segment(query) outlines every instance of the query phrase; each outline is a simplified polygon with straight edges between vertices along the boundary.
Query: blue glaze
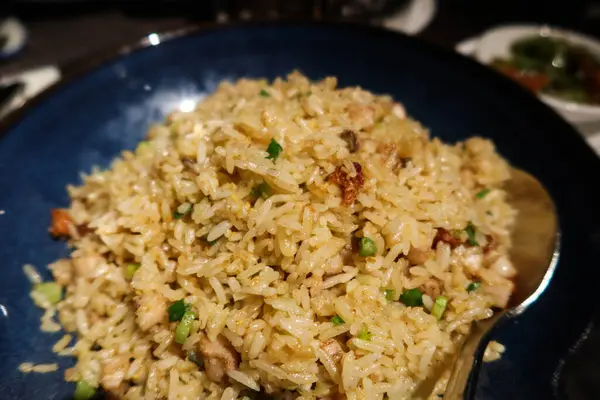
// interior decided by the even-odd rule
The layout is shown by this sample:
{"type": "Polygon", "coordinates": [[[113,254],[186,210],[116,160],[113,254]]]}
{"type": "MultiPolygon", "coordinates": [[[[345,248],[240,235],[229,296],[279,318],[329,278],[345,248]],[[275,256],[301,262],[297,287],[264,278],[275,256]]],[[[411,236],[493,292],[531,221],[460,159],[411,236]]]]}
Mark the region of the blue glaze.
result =
{"type": "Polygon", "coordinates": [[[89,171],[94,164],[104,168],[124,149],[133,149],[153,121],[157,121],[183,100],[200,96],[213,89],[219,80],[243,77],[277,77],[297,68],[314,79],[336,74],[341,85],[360,85],[372,91],[389,93],[406,105],[407,111],[445,141],[456,141],[476,134],[493,138],[500,152],[516,165],[534,174],[548,187],[556,201],[564,237],[560,264],[548,291],[526,313],[497,332],[497,338],[509,348],[503,360],[484,366],[476,399],[549,399],[553,397],[552,375],[558,363],[587,324],[595,303],[593,290],[581,290],[581,277],[597,282],[600,215],[597,175],[600,171],[598,159],[577,134],[553,112],[517,86],[473,62],[414,39],[368,27],[305,24],[238,27],[194,33],[122,56],[62,86],[26,112],[23,119],[9,128],[0,142],[0,208],[6,212],[0,216],[0,303],[6,307],[8,318],[0,312],[0,399],[68,399],[74,387],[63,382],[62,373],[22,375],[16,368],[24,360],[38,363],[59,361],[62,369],[72,365],[72,360],[54,357],[50,347],[63,335],[38,333],[40,312],[27,296],[30,286],[20,267],[29,262],[44,270],[46,264],[68,253],[64,243],[52,241],[47,233],[50,208],[67,206],[66,184],[80,182],[79,171],[89,171]]]}

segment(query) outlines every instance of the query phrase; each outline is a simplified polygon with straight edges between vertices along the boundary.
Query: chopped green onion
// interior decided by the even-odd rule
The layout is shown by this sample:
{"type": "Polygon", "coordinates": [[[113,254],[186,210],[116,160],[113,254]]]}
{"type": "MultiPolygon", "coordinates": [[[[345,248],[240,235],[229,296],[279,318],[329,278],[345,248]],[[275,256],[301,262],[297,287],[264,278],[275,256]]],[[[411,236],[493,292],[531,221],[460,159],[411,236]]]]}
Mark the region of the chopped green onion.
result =
{"type": "Polygon", "coordinates": [[[332,317],[331,322],[332,322],[334,326],[338,326],[343,324],[346,322],[338,315],[334,315],[336,316],[332,317]]]}
{"type": "Polygon", "coordinates": [[[431,314],[439,320],[441,319],[443,314],[446,309],[448,304],[448,300],[446,297],[442,296],[438,296],[436,299],[431,311],[431,314]]]}
{"type": "Polygon", "coordinates": [[[468,293],[476,290],[480,287],[481,283],[479,282],[473,282],[469,284],[466,289],[468,293]]]}
{"type": "Polygon", "coordinates": [[[264,90],[266,89],[261,89],[261,91],[259,93],[260,96],[265,97],[271,97],[271,96],[268,91],[264,90]]]}
{"type": "Polygon", "coordinates": [[[371,239],[367,237],[362,237],[359,242],[359,255],[365,257],[375,255],[377,250],[375,242],[371,239]]]}
{"type": "Polygon", "coordinates": [[[187,310],[183,315],[180,322],[177,327],[175,333],[175,340],[178,344],[182,344],[186,341],[189,336],[191,329],[192,324],[196,316],[195,316],[194,312],[187,310]]]}
{"type": "Polygon", "coordinates": [[[384,292],[386,300],[391,301],[397,300],[396,299],[396,295],[395,290],[384,290],[384,292]]]}
{"type": "Polygon", "coordinates": [[[56,304],[62,300],[62,287],[58,283],[54,282],[43,282],[45,283],[40,283],[35,286],[35,291],[40,294],[44,296],[48,302],[52,304],[56,304]]]}
{"type": "Polygon", "coordinates": [[[185,313],[185,312],[189,310],[190,306],[191,305],[187,304],[182,300],[178,300],[169,306],[168,310],[169,320],[171,322],[181,320],[185,313]]]}
{"type": "Polygon", "coordinates": [[[203,366],[204,362],[202,356],[197,353],[193,351],[190,351],[187,356],[187,359],[192,362],[201,367],[203,366]]]}
{"type": "Polygon", "coordinates": [[[479,246],[479,245],[475,238],[475,228],[471,222],[470,221],[465,229],[465,231],[468,236],[468,243],[473,246],[479,246]]]}
{"type": "Polygon", "coordinates": [[[141,264],[137,263],[129,263],[131,264],[127,264],[125,268],[125,278],[129,280],[131,280],[136,272],[141,266],[141,264]]]}
{"type": "Polygon", "coordinates": [[[73,396],[74,400],[89,400],[94,396],[96,392],[95,388],[85,381],[81,380],[76,383],[76,388],[73,396]]]}
{"type": "Polygon", "coordinates": [[[208,241],[208,243],[210,246],[214,246],[218,241],[218,239],[214,239],[216,240],[208,241]]]}
{"type": "Polygon", "coordinates": [[[263,197],[261,198],[266,199],[269,197],[273,194],[273,191],[271,187],[265,182],[262,183],[253,188],[252,192],[255,197],[263,197]]]}
{"type": "Polygon", "coordinates": [[[483,199],[490,191],[490,189],[487,189],[487,188],[480,191],[476,194],[476,197],[479,199],[483,199]]]}
{"type": "Polygon", "coordinates": [[[400,294],[399,300],[407,306],[419,306],[423,305],[422,298],[422,293],[416,288],[405,291],[401,296],[400,294]]]}
{"type": "Polygon", "coordinates": [[[362,340],[370,341],[372,336],[372,334],[368,331],[367,327],[363,327],[358,333],[357,337],[362,340]]]}
{"type": "Polygon", "coordinates": [[[274,139],[271,139],[267,148],[268,155],[267,158],[268,159],[275,161],[279,156],[283,149],[281,145],[274,139]]]}

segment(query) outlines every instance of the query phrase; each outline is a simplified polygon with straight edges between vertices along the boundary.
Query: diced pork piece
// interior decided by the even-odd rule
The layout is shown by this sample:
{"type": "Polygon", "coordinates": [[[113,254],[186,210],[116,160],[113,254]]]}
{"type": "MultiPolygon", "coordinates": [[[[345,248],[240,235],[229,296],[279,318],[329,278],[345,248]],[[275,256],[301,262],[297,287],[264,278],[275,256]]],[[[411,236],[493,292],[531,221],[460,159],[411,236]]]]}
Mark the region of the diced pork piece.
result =
{"type": "Polygon", "coordinates": [[[216,341],[212,342],[207,337],[203,337],[199,343],[198,347],[200,352],[204,357],[204,361],[205,371],[209,379],[214,382],[222,382],[227,375],[227,371],[238,369],[239,363],[239,355],[226,338],[219,334],[216,341]]]}
{"type": "Polygon", "coordinates": [[[360,190],[364,184],[364,177],[361,164],[353,162],[354,169],[356,170],[356,175],[352,177],[343,165],[336,168],[336,169],[328,178],[329,181],[335,183],[341,188],[343,200],[342,201],[343,205],[348,206],[354,202],[360,190]]]}
{"type": "Polygon", "coordinates": [[[51,226],[49,230],[52,235],[57,238],[70,236],[70,230],[73,225],[71,218],[68,213],[66,209],[51,209],[51,226]]]}
{"type": "Polygon", "coordinates": [[[155,293],[150,293],[148,294],[144,294],[136,297],[135,300],[138,307],[136,311],[137,323],[142,330],[145,331],[149,330],[153,326],[167,320],[167,303],[164,297],[155,293]]]}

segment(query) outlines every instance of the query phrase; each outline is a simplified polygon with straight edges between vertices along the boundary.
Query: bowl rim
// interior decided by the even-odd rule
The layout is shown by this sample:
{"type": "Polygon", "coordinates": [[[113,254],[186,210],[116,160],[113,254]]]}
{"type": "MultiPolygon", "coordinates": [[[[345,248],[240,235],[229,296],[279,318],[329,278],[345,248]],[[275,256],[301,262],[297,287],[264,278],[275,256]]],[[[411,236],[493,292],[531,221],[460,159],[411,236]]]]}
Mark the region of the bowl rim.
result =
{"type": "MultiPolygon", "coordinates": [[[[597,53],[600,58],[600,40],[586,34],[567,29],[557,26],[545,24],[506,24],[489,29],[482,34],[476,46],[474,53],[476,59],[480,62],[487,65],[486,60],[483,60],[480,54],[480,49],[486,44],[486,40],[490,40],[495,37],[500,38],[504,35],[518,32],[521,37],[536,34],[546,37],[558,37],[579,42],[586,47],[593,47],[590,51],[597,53]]],[[[562,99],[556,96],[541,93],[537,95],[542,101],[551,106],[563,110],[567,112],[590,116],[600,116],[600,105],[591,105],[562,99]]],[[[512,37],[509,40],[514,41],[512,37]]]]}

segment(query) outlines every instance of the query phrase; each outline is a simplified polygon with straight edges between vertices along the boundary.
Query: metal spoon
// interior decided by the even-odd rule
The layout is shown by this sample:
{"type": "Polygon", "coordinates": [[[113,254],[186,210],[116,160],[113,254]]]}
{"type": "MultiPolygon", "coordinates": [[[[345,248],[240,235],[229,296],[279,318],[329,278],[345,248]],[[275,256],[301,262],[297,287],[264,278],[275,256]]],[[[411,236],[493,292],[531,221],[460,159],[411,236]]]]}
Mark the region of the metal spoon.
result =
{"type": "Polygon", "coordinates": [[[475,391],[482,360],[482,354],[490,339],[488,334],[492,328],[524,312],[532,303],[536,301],[547,287],[556,267],[559,255],[560,234],[555,206],[550,196],[539,181],[526,172],[513,168],[511,180],[505,186],[509,202],[518,212],[516,223],[513,229],[510,256],[513,263],[518,272],[515,283],[515,290],[508,308],[495,313],[493,317],[473,323],[470,335],[466,338],[456,358],[443,398],[445,400],[471,399],[475,391]]]}

